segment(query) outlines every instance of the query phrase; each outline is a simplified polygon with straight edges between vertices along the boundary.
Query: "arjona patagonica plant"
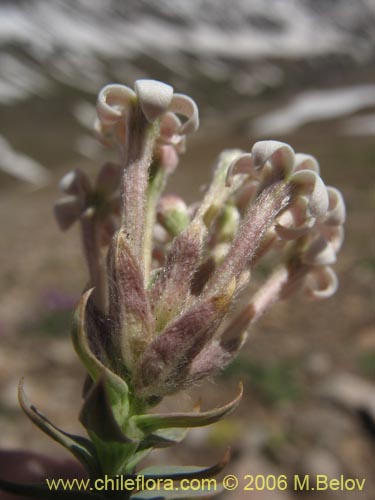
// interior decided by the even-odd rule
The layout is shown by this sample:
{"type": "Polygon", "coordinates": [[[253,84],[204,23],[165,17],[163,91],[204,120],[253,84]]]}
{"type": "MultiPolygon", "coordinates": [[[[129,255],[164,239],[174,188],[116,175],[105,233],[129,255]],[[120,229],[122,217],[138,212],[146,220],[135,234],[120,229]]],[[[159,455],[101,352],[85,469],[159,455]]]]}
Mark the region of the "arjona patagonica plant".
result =
{"type": "MultiPolygon", "coordinates": [[[[201,412],[197,407],[190,413],[148,413],[163,397],[189,387],[221,370],[233,359],[245,341],[248,328],[274,303],[300,291],[314,300],[331,296],[337,288],[337,278],[331,267],[342,244],[345,207],[339,190],[325,185],[319,174],[319,165],[312,156],[297,153],[287,144],[275,141],[258,141],[249,153],[239,150],[224,150],[218,158],[211,182],[200,203],[189,206],[176,195],[163,195],[165,185],[185,148],[185,137],[198,129],[198,110],[194,101],[185,95],[175,93],[169,85],[154,80],[137,80],[134,91],[122,85],[108,85],[99,92],[97,106],[98,118],[95,128],[99,140],[118,149],[119,163],[105,163],[93,184],[85,173],[77,169],[64,176],[59,186],[64,196],[56,203],[55,214],[61,229],[66,230],[76,221],[80,224],[84,251],[88,266],[89,280],[74,316],[72,327],[73,344],[88,373],[80,419],[87,431],[88,438],[72,436],[57,428],[28,403],[20,386],[20,402],[27,415],[45,432],[72,452],[93,479],[105,476],[134,475],[138,463],[152,449],[170,446],[183,439],[188,428],[207,425],[217,421],[233,410],[240,400],[241,390],[235,399],[221,408],[201,412]],[[270,253],[280,261],[252,298],[238,300],[248,283],[257,264],[270,253]],[[242,304],[234,313],[233,302],[242,304]]],[[[224,459],[217,465],[204,469],[196,467],[156,467],[137,471],[146,477],[170,478],[177,481],[185,477],[209,477],[220,472],[225,463],[224,459]]],[[[85,493],[83,498],[161,499],[211,496],[214,492],[164,492],[130,491],[126,492],[85,493]]],[[[52,494],[40,485],[39,498],[46,498],[52,494]]]]}

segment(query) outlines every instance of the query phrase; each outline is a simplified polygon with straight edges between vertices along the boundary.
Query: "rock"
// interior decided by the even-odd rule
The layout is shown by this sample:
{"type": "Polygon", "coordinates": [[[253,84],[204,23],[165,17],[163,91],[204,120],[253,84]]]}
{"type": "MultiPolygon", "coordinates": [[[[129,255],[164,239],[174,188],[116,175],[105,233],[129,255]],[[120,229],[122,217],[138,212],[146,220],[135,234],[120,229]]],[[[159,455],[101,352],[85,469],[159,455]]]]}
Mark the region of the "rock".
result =
{"type": "Polygon", "coordinates": [[[331,378],[323,384],[319,392],[323,397],[328,399],[350,411],[359,412],[365,411],[375,423],[375,389],[373,384],[357,376],[346,373],[343,373],[331,378]]]}
{"type": "Polygon", "coordinates": [[[323,376],[328,374],[332,366],[332,360],[328,353],[320,352],[314,352],[308,357],[306,366],[308,371],[315,376],[323,376]]]}
{"type": "Polygon", "coordinates": [[[339,477],[338,476],[343,473],[341,466],[336,457],[330,452],[321,448],[315,448],[305,454],[302,459],[300,465],[300,474],[307,474],[311,476],[315,476],[320,474],[324,474],[331,478],[339,477]]]}

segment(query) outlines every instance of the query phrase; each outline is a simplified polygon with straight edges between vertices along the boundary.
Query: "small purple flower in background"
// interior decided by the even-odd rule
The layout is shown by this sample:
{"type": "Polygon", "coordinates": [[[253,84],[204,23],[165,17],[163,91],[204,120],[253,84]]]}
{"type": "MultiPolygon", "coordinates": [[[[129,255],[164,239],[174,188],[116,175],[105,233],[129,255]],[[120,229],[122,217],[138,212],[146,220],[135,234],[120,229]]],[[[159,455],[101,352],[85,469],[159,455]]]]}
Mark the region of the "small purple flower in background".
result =
{"type": "Polygon", "coordinates": [[[77,296],[51,288],[44,291],[42,295],[42,302],[45,307],[50,310],[55,311],[68,311],[72,309],[75,305],[77,301],[77,296]]]}

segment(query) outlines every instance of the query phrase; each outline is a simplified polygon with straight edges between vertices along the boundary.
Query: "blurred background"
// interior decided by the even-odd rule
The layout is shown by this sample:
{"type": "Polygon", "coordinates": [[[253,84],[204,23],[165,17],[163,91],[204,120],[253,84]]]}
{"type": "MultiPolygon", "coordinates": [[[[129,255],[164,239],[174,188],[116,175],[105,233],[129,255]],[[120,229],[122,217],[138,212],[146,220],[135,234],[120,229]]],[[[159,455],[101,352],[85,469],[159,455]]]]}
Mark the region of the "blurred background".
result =
{"type": "MultiPolygon", "coordinates": [[[[77,231],[61,235],[53,219],[52,205],[57,196],[57,182],[64,172],[78,166],[93,174],[104,160],[114,154],[98,144],[92,134],[96,95],[103,84],[114,82],[132,85],[135,79],[147,77],[165,81],[196,99],[201,113],[201,128],[193,137],[169,188],[192,201],[199,198],[199,188],[209,180],[213,163],[222,148],[238,147],[249,150],[256,140],[272,138],[290,143],[296,150],[317,156],[325,182],[342,190],[348,207],[347,239],[336,267],[341,282],[338,294],[324,303],[311,303],[298,299],[278,305],[254,327],[245,351],[222,376],[182,397],[187,408],[201,394],[206,408],[231,397],[240,378],[245,382],[245,395],[240,408],[227,420],[210,428],[193,432],[187,442],[170,452],[155,453],[153,461],[203,464],[218,458],[228,444],[232,444],[233,458],[228,471],[238,474],[322,474],[367,478],[367,491],[357,498],[370,499],[371,483],[375,487],[373,474],[375,401],[375,340],[373,311],[375,255],[374,250],[375,68],[374,63],[375,3],[369,0],[160,0],[0,0],[0,422],[2,448],[24,447],[57,455],[64,453],[30,424],[18,407],[16,393],[19,377],[26,375],[25,388],[31,400],[56,423],[69,431],[79,431],[77,419],[83,373],[73,353],[68,334],[71,308],[75,303],[86,278],[77,231]]],[[[246,492],[245,499],[285,500],[305,497],[301,492],[246,492]]],[[[319,492],[319,499],[357,499],[356,492],[319,492]]],[[[240,491],[224,497],[242,499],[240,491]]]]}

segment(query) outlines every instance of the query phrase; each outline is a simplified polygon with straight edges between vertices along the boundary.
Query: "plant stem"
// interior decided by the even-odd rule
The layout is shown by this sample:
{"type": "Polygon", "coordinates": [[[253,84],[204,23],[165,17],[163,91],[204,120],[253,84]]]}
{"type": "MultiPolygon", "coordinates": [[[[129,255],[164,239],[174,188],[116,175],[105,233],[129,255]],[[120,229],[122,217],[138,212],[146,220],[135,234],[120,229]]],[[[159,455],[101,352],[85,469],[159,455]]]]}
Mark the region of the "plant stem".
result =
{"type": "Polygon", "coordinates": [[[157,203],[160,195],[165,186],[166,180],[166,174],[163,168],[159,168],[152,179],[150,180],[147,193],[147,202],[145,223],[143,249],[144,269],[144,277],[146,285],[148,284],[151,266],[152,256],[153,229],[155,224],[157,203]]]}
{"type": "Polygon", "coordinates": [[[121,160],[124,170],[121,195],[123,203],[121,227],[126,229],[125,233],[134,256],[136,257],[143,272],[145,271],[144,254],[144,248],[145,242],[144,233],[146,222],[146,199],[149,177],[149,168],[151,164],[154,144],[156,135],[153,126],[148,123],[139,106],[135,104],[130,111],[126,126],[126,134],[125,143],[121,150],[121,160]]]}
{"type": "Polygon", "coordinates": [[[84,252],[89,270],[90,279],[89,286],[94,288],[93,295],[92,295],[95,305],[104,313],[107,311],[107,290],[106,271],[104,257],[100,248],[99,233],[100,222],[92,209],[88,209],[81,217],[81,232],[84,252]]]}
{"type": "Polygon", "coordinates": [[[276,216],[289,200],[289,191],[288,186],[284,183],[277,183],[268,187],[258,198],[255,204],[250,206],[229,251],[221,265],[218,268],[213,279],[209,282],[205,292],[206,294],[217,293],[226,288],[233,278],[237,279],[248,264],[251,263],[262,242],[267,231],[273,224],[276,216]]]}

